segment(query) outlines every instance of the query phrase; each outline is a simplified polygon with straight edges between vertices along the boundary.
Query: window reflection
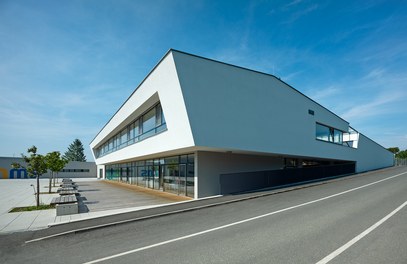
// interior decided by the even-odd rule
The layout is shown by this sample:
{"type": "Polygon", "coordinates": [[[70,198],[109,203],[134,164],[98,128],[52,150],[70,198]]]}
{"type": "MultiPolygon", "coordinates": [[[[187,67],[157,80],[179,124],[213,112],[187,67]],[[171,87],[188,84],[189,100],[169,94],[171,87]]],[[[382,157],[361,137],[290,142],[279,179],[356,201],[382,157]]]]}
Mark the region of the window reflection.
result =
{"type": "Polygon", "coordinates": [[[195,174],[194,167],[194,154],[190,154],[186,155],[182,155],[134,162],[109,165],[106,165],[106,179],[124,182],[136,185],[172,193],[183,196],[194,197],[194,178],[195,174]]]}
{"type": "Polygon", "coordinates": [[[96,158],[102,157],[103,156],[144,139],[152,136],[166,130],[167,128],[162,108],[160,103],[159,103],[153,107],[130,124],[127,126],[117,134],[113,136],[109,139],[101,146],[94,150],[96,158]]]}
{"type": "Polygon", "coordinates": [[[317,123],[316,124],[316,139],[324,141],[331,142],[338,144],[342,144],[343,142],[343,131],[327,126],[317,123]]]}

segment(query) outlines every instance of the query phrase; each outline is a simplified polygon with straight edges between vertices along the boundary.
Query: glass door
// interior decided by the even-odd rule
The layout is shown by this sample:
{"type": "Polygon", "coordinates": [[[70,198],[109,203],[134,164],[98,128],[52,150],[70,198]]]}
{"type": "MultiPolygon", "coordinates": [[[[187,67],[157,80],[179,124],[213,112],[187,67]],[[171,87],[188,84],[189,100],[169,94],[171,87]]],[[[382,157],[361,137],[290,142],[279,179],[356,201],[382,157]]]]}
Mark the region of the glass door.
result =
{"type": "Polygon", "coordinates": [[[147,187],[153,189],[154,187],[154,167],[152,166],[147,166],[147,187]]]}
{"type": "Polygon", "coordinates": [[[180,164],[179,167],[178,187],[178,194],[181,195],[186,196],[186,164],[180,164]]]}
{"type": "Polygon", "coordinates": [[[161,170],[160,169],[160,164],[159,166],[158,162],[155,162],[154,168],[153,171],[154,180],[153,185],[154,183],[154,189],[156,189],[158,190],[162,188],[162,185],[159,183],[161,183],[160,178],[160,174],[161,170]]]}

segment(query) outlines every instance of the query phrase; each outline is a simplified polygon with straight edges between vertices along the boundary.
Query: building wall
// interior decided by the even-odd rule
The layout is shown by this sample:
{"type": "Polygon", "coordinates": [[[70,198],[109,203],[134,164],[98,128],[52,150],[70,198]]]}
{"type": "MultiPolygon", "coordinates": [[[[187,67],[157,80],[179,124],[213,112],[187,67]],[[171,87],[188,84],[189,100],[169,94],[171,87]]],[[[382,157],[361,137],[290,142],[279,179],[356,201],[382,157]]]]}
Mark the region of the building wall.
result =
{"type": "Polygon", "coordinates": [[[366,171],[392,166],[394,165],[394,154],[386,150],[383,150],[383,147],[378,144],[362,134],[359,134],[359,145],[357,150],[354,154],[354,159],[357,160],[356,169],[357,172],[361,172],[366,171]]]}
{"type": "Polygon", "coordinates": [[[362,136],[357,149],[327,142],[316,141],[316,122],[347,132],[349,128],[349,123],[275,77],[270,75],[260,73],[178,52],[174,52],[174,57],[194,139],[195,145],[230,150],[237,150],[264,153],[342,160],[353,160],[359,162],[358,171],[392,165],[391,153],[373,141],[365,140],[362,136]],[[385,157],[378,164],[376,157],[385,157]],[[309,110],[313,111],[314,115],[309,114],[309,110]],[[373,151],[363,151],[366,149],[373,151]]]}
{"type": "Polygon", "coordinates": [[[58,177],[62,177],[63,178],[67,177],[72,178],[95,178],[97,175],[96,166],[95,162],[88,162],[70,161],[64,168],[64,170],[89,170],[89,172],[72,171],[60,172],[58,173],[58,177]]]}
{"type": "Polygon", "coordinates": [[[99,158],[94,157],[97,164],[104,164],[130,160],[136,157],[142,158],[159,153],[165,154],[173,150],[195,146],[194,143],[178,79],[172,55],[170,52],[145,79],[90,144],[91,148],[94,149],[104,143],[108,138],[117,133],[134,120],[149,108],[160,101],[167,124],[167,130],[161,133],[99,158]]]}
{"type": "MultiPolygon", "coordinates": [[[[83,162],[71,161],[65,166],[64,170],[71,170],[68,172],[59,172],[57,177],[65,178],[63,177],[76,178],[91,178],[96,177],[96,166],[94,162],[83,162]],[[90,170],[88,171],[82,172],[79,170],[90,170]]],[[[29,176],[26,170],[22,168],[23,169],[12,169],[11,164],[14,163],[18,163],[24,167],[27,165],[22,158],[10,157],[0,157],[0,179],[28,178],[29,176]]],[[[51,176],[49,172],[42,175],[41,178],[47,178],[51,176]]]]}
{"type": "Polygon", "coordinates": [[[280,157],[262,156],[219,152],[197,151],[196,167],[195,172],[197,176],[198,199],[199,198],[216,195],[220,194],[220,180],[219,176],[224,173],[245,172],[266,170],[281,169],[284,165],[284,159],[280,157]]]}
{"type": "Polygon", "coordinates": [[[199,197],[219,194],[219,174],[224,173],[278,169],[283,166],[283,157],[289,157],[355,161],[357,172],[389,166],[393,165],[393,154],[361,134],[359,136],[358,149],[321,141],[316,139],[316,122],[345,132],[349,131],[349,123],[330,111],[280,80],[276,77],[175,51],[170,51],[149,74],[90,144],[91,148],[95,149],[134,120],[150,107],[160,101],[168,130],[99,158],[95,158],[97,164],[101,165],[173,155],[178,153],[197,152],[196,171],[199,197]],[[246,155],[241,153],[250,153],[256,155],[273,155],[276,157],[246,155]]]}

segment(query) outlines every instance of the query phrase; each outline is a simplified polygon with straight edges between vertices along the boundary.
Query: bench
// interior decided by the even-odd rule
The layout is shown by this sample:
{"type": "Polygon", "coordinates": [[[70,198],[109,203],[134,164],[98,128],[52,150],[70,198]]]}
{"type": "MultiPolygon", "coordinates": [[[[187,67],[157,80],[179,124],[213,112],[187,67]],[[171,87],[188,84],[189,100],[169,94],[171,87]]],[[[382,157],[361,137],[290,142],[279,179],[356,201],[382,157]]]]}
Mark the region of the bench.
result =
{"type": "Polygon", "coordinates": [[[74,195],[63,195],[65,196],[54,197],[51,202],[50,204],[52,205],[61,204],[74,203],[78,201],[76,196],[74,195]]]}
{"type": "Polygon", "coordinates": [[[58,191],[58,193],[62,191],[73,190],[71,191],[77,190],[77,189],[71,186],[67,186],[69,187],[62,187],[58,188],[57,193],[58,191]]]}
{"type": "Polygon", "coordinates": [[[74,195],[65,195],[57,197],[56,197],[52,199],[51,204],[52,205],[56,205],[56,215],[59,216],[72,214],[76,214],[79,212],[78,201],[76,196],[74,195]]]}
{"type": "Polygon", "coordinates": [[[78,190],[77,190],[73,188],[59,188],[57,192],[58,192],[60,196],[71,195],[77,195],[79,194],[78,190]]]}
{"type": "Polygon", "coordinates": [[[78,185],[77,185],[74,183],[64,183],[59,185],[63,188],[72,188],[77,189],[78,185]]]}
{"type": "Polygon", "coordinates": [[[76,183],[71,180],[73,179],[62,179],[62,183],[67,184],[72,183],[76,183]]]}

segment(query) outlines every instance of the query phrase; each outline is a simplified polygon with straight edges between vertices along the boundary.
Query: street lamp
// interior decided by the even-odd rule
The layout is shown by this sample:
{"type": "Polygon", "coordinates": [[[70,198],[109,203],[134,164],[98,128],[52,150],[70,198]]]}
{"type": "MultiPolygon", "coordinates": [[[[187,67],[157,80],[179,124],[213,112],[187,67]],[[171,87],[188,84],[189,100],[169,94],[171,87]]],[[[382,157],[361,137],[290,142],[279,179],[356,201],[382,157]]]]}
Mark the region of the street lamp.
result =
{"type": "Polygon", "coordinates": [[[29,185],[32,186],[34,190],[34,195],[36,195],[36,192],[34,184],[29,185]]]}

